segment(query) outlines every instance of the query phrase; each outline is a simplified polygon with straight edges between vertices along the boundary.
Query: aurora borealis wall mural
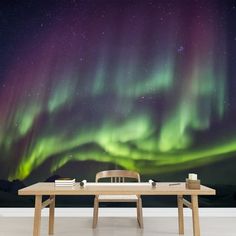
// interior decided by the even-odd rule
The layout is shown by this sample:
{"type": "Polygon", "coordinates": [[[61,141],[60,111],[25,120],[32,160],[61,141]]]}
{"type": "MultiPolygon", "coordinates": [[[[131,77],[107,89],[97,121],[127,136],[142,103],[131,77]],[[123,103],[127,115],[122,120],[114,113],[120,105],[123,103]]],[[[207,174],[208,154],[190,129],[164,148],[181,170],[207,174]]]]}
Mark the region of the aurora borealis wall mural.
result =
{"type": "Polygon", "coordinates": [[[94,178],[99,166],[103,169],[110,167],[138,170],[145,179],[153,176],[165,179],[183,178],[192,169],[203,175],[205,183],[214,184],[214,180],[221,185],[235,184],[233,167],[236,163],[236,105],[235,58],[236,46],[236,5],[234,1],[200,0],[135,0],[33,1],[1,1],[0,16],[0,144],[0,178],[11,180],[17,179],[30,182],[42,180],[61,171],[69,176],[74,166],[79,172],[94,178]]]}

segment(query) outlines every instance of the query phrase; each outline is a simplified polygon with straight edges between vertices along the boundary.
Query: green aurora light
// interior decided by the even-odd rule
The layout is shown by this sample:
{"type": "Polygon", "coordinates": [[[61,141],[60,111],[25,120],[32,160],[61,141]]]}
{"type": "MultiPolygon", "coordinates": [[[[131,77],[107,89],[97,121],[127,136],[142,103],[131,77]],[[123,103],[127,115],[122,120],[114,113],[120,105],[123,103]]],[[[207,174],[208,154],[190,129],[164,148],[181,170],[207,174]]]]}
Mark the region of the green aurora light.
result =
{"type": "Polygon", "coordinates": [[[49,168],[52,174],[71,161],[92,161],[113,163],[127,169],[137,170],[144,174],[163,173],[200,166],[232,156],[236,151],[236,137],[225,129],[223,135],[228,139],[222,139],[222,132],[212,134],[215,126],[223,127],[229,115],[226,104],[228,103],[227,70],[227,57],[224,53],[226,46],[224,29],[215,27],[219,23],[217,14],[212,12],[213,21],[207,21],[207,10],[196,11],[191,17],[179,14],[181,8],[177,8],[176,13],[163,25],[155,14],[146,18],[146,13],[139,16],[135,26],[129,21],[123,26],[121,19],[128,19],[124,14],[113,20],[81,26],[80,21],[65,17],[65,21],[54,25],[42,32],[42,36],[28,44],[18,55],[22,60],[15,60],[5,77],[6,85],[0,89],[0,140],[1,162],[11,166],[7,178],[26,179],[47,160],[52,159],[52,164],[49,168]],[[201,15],[200,24],[189,21],[197,15],[201,15]],[[191,28],[190,32],[185,33],[185,28],[191,28]],[[157,22],[154,27],[150,22],[157,22]]]}

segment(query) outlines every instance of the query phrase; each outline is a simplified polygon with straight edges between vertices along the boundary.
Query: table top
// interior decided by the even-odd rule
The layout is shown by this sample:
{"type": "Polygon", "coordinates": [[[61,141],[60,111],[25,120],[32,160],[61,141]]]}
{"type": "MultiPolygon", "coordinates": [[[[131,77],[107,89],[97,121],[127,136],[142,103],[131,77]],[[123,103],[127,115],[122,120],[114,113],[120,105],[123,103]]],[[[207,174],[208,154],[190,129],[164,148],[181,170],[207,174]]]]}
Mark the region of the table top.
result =
{"type": "Polygon", "coordinates": [[[72,187],[68,186],[64,187],[55,186],[55,183],[46,183],[40,182],[19,190],[18,193],[20,195],[215,195],[216,191],[208,187],[201,185],[201,188],[198,190],[191,190],[186,188],[185,183],[170,183],[165,182],[157,183],[156,187],[152,187],[150,183],[143,183],[145,182],[137,183],[87,183],[83,188],[77,183],[72,187]]]}

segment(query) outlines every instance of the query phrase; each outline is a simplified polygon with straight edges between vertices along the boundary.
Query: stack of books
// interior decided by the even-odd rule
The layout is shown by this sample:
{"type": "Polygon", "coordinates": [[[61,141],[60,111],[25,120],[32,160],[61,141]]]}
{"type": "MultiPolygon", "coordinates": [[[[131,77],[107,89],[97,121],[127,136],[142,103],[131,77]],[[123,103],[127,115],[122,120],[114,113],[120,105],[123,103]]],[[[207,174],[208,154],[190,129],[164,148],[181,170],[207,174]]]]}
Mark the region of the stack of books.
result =
{"type": "Polygon", "coordinates": [[[58,187],[73,187],[75,184],[75,179],[69,178],[62,178],[55,180],[55,186],[58,187]]]}

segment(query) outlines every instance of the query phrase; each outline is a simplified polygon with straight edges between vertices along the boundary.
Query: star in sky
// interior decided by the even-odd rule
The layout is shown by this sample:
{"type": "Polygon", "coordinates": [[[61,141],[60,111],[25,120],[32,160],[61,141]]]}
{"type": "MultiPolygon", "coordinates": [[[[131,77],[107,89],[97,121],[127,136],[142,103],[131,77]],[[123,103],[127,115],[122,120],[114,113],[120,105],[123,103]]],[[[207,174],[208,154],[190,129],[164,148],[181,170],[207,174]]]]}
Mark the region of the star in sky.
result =
{"type": "Polygon", "coordinates": [[[180,53],[184,51],[184,47],[182,45],[180,46],[179,47],[177,50],[178,53],[180,53]]]}

